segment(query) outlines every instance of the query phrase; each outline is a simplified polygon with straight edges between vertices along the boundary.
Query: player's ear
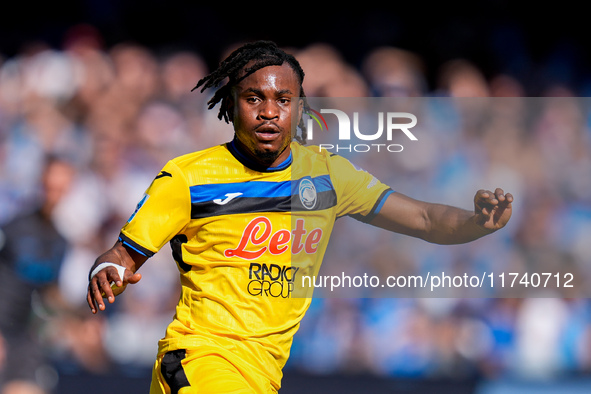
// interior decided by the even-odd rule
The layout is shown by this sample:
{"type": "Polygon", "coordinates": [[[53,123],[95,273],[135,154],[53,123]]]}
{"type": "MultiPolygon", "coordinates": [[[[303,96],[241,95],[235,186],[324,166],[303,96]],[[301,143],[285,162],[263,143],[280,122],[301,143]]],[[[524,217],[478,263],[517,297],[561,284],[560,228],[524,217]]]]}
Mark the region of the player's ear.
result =
{"type": "Polygon", "coordinates": [[[298,104],[297,109],[298,107],[297,116],[298,116],[296,124],[300,124],[299,123],[302,118],[304,107],[304,101],[302,97],[298,98],[298,104]]]}
{"type": "Polygon", "coordinates": [[[232,94],[230,94],[225,100],[226,111],[229,121],[233,123],[234,111],[235,102],[232,94]]]}

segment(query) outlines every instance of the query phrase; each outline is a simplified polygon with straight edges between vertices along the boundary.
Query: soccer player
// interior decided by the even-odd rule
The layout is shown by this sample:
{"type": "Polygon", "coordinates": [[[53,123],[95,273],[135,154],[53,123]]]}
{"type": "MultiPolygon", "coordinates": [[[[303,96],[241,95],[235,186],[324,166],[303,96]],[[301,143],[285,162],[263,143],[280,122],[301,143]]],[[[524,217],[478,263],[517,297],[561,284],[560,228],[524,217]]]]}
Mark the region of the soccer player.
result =
{"type": "Polygon", "coordinates": [[[442,244],[466,243],[504,227],[511,215],[512,196],[500,190],[475,192],[473,211],[419,201],[394,191],[366,172],[357,170],[349,161],[337,155],[318,151],[292,140],[292,116],[301,119],[305,104],[302,86],[304,73],[296,59],[278,48],[274,43],[264,41],[247,44],[237,49],[213,72],[197,84],[203,91],[227,81],[211,98],[209,109],[220,103],[219,117],[233,124],[235,137],[228,143],[172,159],[155,178],[122,230],[115,246],[97,258],[91,270],[87,300],[93,314],[106,309],[104,298],[111,304],[128,284],[140,282],[139,267],[169,241],[181,276],[182,290],[174,318],[161,341],[153,372],[151,393],[273,393],[280,389],[283,368],[288,358],[293,337],[311,301],[310,297],[293,297],[293,282],[300,268],[317,268],[326,248],[335,218],[347,215],[385,229],[442,244]]]}

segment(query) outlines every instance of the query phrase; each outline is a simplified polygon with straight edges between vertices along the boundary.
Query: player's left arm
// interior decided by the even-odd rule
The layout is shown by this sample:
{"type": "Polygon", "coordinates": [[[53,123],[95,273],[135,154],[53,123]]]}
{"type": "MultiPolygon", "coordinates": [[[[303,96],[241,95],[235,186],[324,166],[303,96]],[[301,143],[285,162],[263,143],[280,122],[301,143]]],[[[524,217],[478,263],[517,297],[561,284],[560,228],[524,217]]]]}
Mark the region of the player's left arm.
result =
{"type": "Polygon", "coordinates": [[[423,239],[431,243],[444,244],[457,244],[469,242],[496,231],[504,227],[511,217],[513,197],[510,193],[506,193],[498,187],[494,192],[486,190],[478,190],[474,197],[474,211],[467,210],[447,205],[431,203],[416,200],[397,192],[389,195],[380,211],[370,224],[395,232],[423,239]]]}

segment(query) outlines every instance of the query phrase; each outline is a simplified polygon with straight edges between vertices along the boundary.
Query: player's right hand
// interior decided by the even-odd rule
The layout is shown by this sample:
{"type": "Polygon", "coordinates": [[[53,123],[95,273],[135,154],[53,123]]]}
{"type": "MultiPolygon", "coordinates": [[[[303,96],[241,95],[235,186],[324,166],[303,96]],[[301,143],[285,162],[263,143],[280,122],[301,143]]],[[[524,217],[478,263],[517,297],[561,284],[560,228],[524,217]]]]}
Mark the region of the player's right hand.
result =
{"type": "MultiPolygon", "coordinates": [[[[109,303],[115,302],[115,297],[123,292],[128,284],[135,284],[142,278],[140,273],[134,273],[129,269],[125,269],[123,277],[120,276],[117,268],[113,266],[107,266],[97,272],[94,276],[90,278],[87,293],[87,302],[92,312],[96,314],[99,310],[103,311],[106,307],[103,299],[107,299],[109,303]]],[[[105,261],[100,262],[98,258],[93,268],[93,270],[105,261]]]]}

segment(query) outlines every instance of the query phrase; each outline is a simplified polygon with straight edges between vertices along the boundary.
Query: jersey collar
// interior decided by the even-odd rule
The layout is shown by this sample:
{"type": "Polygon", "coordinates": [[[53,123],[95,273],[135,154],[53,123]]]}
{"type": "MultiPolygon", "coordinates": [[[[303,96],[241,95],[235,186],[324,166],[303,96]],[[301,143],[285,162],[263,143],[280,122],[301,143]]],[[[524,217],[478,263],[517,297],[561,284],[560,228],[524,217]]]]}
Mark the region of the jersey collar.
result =
{"type": "Polygon", "coordinates": [[[278,165],[273,167],[266,167],[258,163],[253,160],[240,150],[239,144],[236,143],[234,138],[233,140],[226,144],[228,149],[237,160],[247,167],[253,170],[260,172],[272,172],[284,170],[290,166],[293,160],[293,156],[291,150],[288,158],[278,165]]]}

